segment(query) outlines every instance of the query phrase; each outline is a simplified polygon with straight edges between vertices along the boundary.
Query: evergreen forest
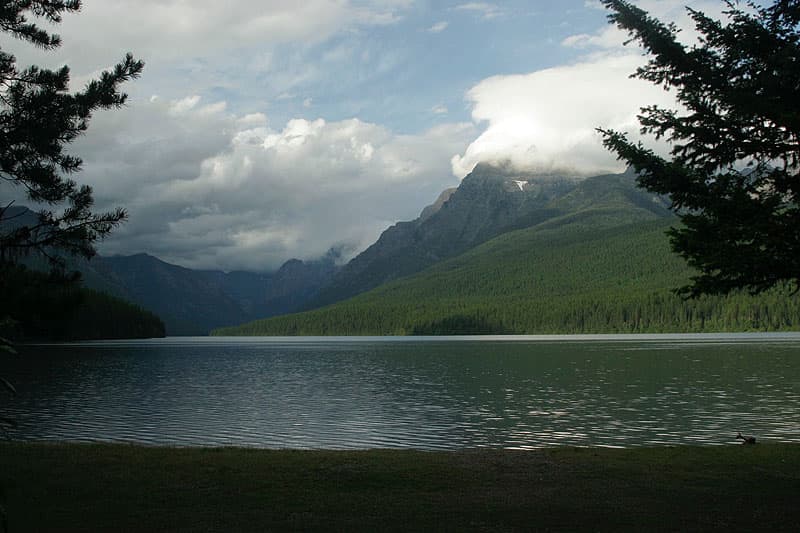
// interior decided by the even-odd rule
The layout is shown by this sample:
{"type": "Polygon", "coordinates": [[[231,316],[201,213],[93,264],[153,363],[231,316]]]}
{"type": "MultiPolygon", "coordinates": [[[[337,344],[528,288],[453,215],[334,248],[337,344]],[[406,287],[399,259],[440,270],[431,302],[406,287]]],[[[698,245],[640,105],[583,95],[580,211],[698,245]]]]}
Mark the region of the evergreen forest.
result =
{"type": "Polygon", "coordinates": [[[628,210],[592,209],[525,229],[506,233],[453,259],[439,263],[417,275],[399,279],[345,301],[307,312],[270,318],[234,327],[215,330],[214,335],[440,335],[463,334],[557,334],[765,331],[791,330],[800,327],[800,298],[780,288],[755,296],[741,292],[725,296],[705,296],[690,300],[677,295],[674,290],[687,284],[694,273],[683,260],[671,252],[665,231],[677,221],[673,218],[630,221],[628,210]]]}
{"type": "Polygon", "coordinates": [[[30,270],[22,266],[7,268],[0,282],[3,298],[0,325],[0,337],[26,341],[35,340],[59,341],[163,337],[165,333],[164,324],[156,315],[135,305],[110,295],[82,287],[76,282],[66,282],[47,273],[30,270]]]}

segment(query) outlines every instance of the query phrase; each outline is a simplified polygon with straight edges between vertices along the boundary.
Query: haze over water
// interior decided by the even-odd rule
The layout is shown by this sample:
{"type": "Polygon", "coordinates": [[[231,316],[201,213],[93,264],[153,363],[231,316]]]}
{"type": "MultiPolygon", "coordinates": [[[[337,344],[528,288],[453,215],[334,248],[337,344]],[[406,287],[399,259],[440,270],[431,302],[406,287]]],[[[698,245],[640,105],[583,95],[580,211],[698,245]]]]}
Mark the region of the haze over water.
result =
{"type": "Polygon", "coordinates": [[[392,448],[453,449],[479,447],[528,448],[559,445],[626,446],[733,443],[738,430],[771,441],[800,442],[800,334],[744,334],[740,335],[693,335],[413,338],[184,338],[29,346],[3,366],[4,374],[18,387],[19,395],[9,402],[10,414],[20,425],[10,436],[23,440],[107,441],[190,446],[248,446],[270,448],[392,448]]]}

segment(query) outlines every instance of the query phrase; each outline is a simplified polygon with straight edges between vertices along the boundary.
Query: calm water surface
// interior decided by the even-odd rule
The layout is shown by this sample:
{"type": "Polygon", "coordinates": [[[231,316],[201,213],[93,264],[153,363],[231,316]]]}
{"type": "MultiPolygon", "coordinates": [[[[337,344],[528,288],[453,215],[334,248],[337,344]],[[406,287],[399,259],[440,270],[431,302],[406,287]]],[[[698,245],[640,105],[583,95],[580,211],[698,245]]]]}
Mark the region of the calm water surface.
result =
{"type": "Polygon", "coordinates": [[[800,334],[774,335],[735,335],[418,338],[178,338],[22,347],[21,356],[2,359],[0,372],[17,386],[20,395],[4,404],[20,425],[11,438],[30,440],[113,441],[174,445],[227,445],[278,448],[401,448],[446,449],[473,447],[527,448],[560,445],[619,446],[732,443],[738,430],[769,440],[800,443],[800,334]]]}

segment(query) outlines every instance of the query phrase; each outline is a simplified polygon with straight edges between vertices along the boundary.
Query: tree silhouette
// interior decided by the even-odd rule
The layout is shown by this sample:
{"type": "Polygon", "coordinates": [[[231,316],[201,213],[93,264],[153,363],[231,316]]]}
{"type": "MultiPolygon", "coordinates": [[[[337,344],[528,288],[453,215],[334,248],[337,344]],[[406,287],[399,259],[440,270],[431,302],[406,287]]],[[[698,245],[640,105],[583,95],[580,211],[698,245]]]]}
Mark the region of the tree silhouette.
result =
{"type": "Polygon", "coordinates": [[[631,142],[623,133],[601,129],[605,146],[636,169],[640,186],[656,193],[668,195],[683,224],[669,231],[672,247],[700,272],[680,292],[690,295],[723,294],[739,288],[755,293],[786,283],[800,288],[800,180],[798,173],[800,150],[800,0],[780,0],[767,7],[728,1],[723,22],[687,8],[699,35],[699,43],[689,46],[678,41],[676,26],[663,23],[625,0],[602,0],[610,12],[609,19],[643,47],[650,61],[632,75],[673,91],[683,110],[665,109],[654,106],[642,108],[639,117],[642,132],[671,142],[670,159],[663,158],[641,144],[631,142]]]}
{"type": "MultiPolygon", "coordinates": [[[[14,56],[0,48],[0,178],[13,187],[22,188],[28,200],[42,208],[33,219],[21,215],[19,209],[10,209],[12,202],[0,202],[0,269],[3,262],[15,262],[18,258],[35,250],[47,256],[55,267],[62,263],[57,254],[64,253],[89,257],[95,254],[94,243],[107,234],[127,216],[121,207],[109,212],[93,213],[92,187],[78,184],[68,176],[81,170],[82,160],[65,152],[65,147],[86,131],[94,110],[118,107],[125,103],[127,95],[119,91],[119,84],[139,76],[145,64],[129,54],[117,65],[90,82],[79,92],[69,92],[70,69],[66,66],[53,70],[32,66],[20,69],[14,56]]],[[[0,6],[0,30],[22,41],[46,50],[53,50],[62,44],[59,36],[47,32],[28,19],[34,17],[54,24],[61,22],[63,13],[78,12],[82,6],[80,0],[6,0],[0,6]]]]}

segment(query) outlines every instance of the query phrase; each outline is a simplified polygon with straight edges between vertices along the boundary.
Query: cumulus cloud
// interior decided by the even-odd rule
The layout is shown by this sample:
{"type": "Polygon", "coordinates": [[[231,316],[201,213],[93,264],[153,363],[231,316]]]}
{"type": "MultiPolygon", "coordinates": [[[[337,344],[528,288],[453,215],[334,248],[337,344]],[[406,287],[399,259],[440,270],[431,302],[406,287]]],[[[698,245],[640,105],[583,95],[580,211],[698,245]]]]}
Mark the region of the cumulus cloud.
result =
{"type": "MultiPolygon", "coordinates": [[[[543,172],[562,171],[585,175],[623,170],[624,166],[603,147],[596,128],[610,128],[628,133],[634,139],[640,137],[637,116],[641,107],[653,104],[673,108],[677,105],[672,94],[641,80],[629,78],[631,74],[647,60],[636,46],[623,47],[628,36],[608,24],[594,33],[570,36],[562,42],[563,46],[586,49],[585,55],[573,64],[546,69],[527,74],[491,77],[482,81],[468,91],[466,98],[472,109],[472,119],[484,129],[462,154],[454,156],[451,161],[454,174],[462,177],[481,161],[510,163],[520,168],[543,172]]],[[[644,0],[636,3],[661,20],[675,21],[686,41],[694,39],[693,27],[685,9],[686,0],[644,0]]],[[[688,3],[712,16],[720,16],[720,4],[704,0],[688,3]]],[[[648,138],[649,145],[663,152],[667,147],[648,138]]]]}
{"type": "Polygon", "coordinates": [[[397,220],[413,218],[421,208],[454,182],[448,163],[449,154],[463,149],[476,132],[470,124],[449,124],[415,135],[398,135],[384,127],[354,119],[337,121],[294,119],[277,128],[271,127],[265,114],[254,113],[238,116],[227,111],[224,102],[208,102],[192,95],[172,101],[156,98],[139,101],[124,110],[98,115],[88,133],[75,147],[86,163],[79,179],[93,185],[100,209],[121,205],[128,209],[131,219],[100,247],[103,254],[147,252],[182,265],[199,268],[270,270],[293,256],[303,259],[318,257],[338,243],[354,253],[370,245],[385,228],[397,220]]]}
{"type": "Polygon", "coordinates": [[[464,176],[480,161],[505,162],[533,171],[549,172],[563,170],[580,174],[617,171],[623,168],[604,148],[595,129],[599,127],[611,128],[635,134],[638,130],[636,101],[671,105],[671,95],[642,81],[629,79],[629,75],[641,62],[636,54],[606,57],[565,67],[552,68],[524,75],[494,77],[483,81],[469,91],[467,97],[473,108],[472,115],[476,122],[486,123],[486,129],[468,148],[465,153],[454,157],[452,161],[454,174],[464,176]]]}
{"type": "MultiPolygon", "coordinates": [[[[273,269],[291,257],[306,259],[321,256],[333,245],[344,245],[352,254],[372,243],[382,230],[398,220],[412,218],[454,180],[449,168],[449,155],[463,150],[476,131],[471,124],[449,124],[413,135],[399,135],[384,126],[357,120],[284,119],[324,108],[324,100],[308,89],[309,80],[324,78],[361,52],[349,37],[371,27],[397,24],[414,4],[414,0],[241,0],[225,3],[209,0],[86,0],[80,14],[66,16],[56,30],[63,36],[63,47],[46,53],[0,34],[0,46],[15,53],[21,62],[50,66],[70,65],[75,89],[118,61],[127,49],[147,62],[143,78],[124,87],[132,96],[128,107],[95,115],[88,133],[69,149],[84,158],[84,170],[75,178],[94,187],[98,210],[124,206],[131,218],[100,246],[102,254],[147,252],[188,267],[263,270],[273,269]],[[265,111],[284,116],[280,124],[270,124],[265,111]]],[[[373,51],[370,57],[377,64],[390,55],[373,51]]],[[[19,191],[2,191],[4,198],[19,199],[19,191]]]]}

